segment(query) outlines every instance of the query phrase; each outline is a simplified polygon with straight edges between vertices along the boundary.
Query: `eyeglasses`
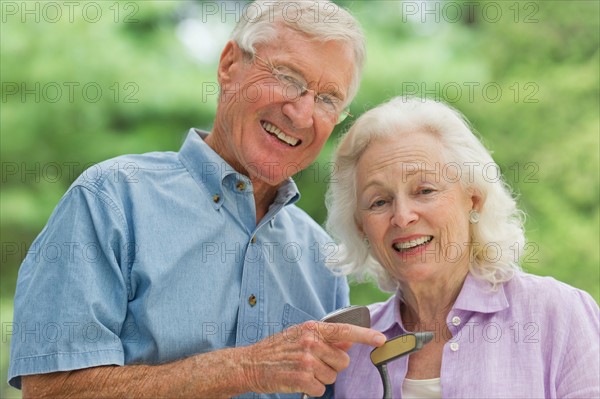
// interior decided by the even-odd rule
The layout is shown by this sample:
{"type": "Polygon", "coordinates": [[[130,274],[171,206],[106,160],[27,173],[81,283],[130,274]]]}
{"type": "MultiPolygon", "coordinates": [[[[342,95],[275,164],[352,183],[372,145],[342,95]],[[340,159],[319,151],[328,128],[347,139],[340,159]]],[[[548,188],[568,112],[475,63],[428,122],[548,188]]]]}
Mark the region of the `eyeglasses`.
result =
{"type": "MultiPolygon", "coordinates": [[[[279,83],[279,89],[282,96],[291,101],[295,101],[306,94],[310,92],[314,93],[315,109],[323,116],[338,124],[345,120],[350,115],[349,111],[349,107],[342,108],[343,101],[332,94],[324,93],[318,93],[308,88],[308,84],[302,76],[286,67],[278,67],[263,59],[257,55],[253,56],[260,61],[271,70],[272,75],[276,78],[279,83]]],[[[335,86],[333,82],[329,84],[335,86]]]]}

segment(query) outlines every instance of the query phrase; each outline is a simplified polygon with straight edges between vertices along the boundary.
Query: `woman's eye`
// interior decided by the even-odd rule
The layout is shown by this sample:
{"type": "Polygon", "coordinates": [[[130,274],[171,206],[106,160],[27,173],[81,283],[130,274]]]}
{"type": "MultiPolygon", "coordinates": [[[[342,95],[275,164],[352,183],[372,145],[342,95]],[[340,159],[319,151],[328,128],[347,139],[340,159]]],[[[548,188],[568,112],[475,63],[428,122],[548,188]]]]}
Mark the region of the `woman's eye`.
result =
{"type": "Polygon", "coordinates": [[[385,205],[386,203],[386,201],[382,199],[379,200],[375,201],[374,201],[371,206],[371,208],[377,208],[385,205]]]}
{"type": "Polygon", "coordinates": [[[423,188],[419,190],[419,193],[422,194],[430,194],[434,192],[434,189],[428,188],[423,188]]]}

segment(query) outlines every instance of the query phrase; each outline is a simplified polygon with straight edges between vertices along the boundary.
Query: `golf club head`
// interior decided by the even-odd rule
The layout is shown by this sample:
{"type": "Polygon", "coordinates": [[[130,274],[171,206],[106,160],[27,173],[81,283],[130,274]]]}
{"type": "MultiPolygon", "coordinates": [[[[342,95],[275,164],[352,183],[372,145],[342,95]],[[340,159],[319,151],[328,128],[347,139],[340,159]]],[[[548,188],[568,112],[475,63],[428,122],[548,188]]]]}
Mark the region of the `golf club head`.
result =
{"type": "Polygon", "coordinates": [[[321,319],[322,322],[335,323],[344,323],[369,328],[371,324],[370,321],[370,312],[366,306],[349,306],[337,310],[325,316],[321,319]]]}
{"type": "Polygon", "coordinates": [[[418,332],[414,333],[404,334],[388,340],[385,344],[380,347],[376,348],[372,351],[370,356],[372,362],[376,367],[389,362],[398,358],[420,350],[424,345],[432,340],[435,335],[431,332],[418,332]]]}

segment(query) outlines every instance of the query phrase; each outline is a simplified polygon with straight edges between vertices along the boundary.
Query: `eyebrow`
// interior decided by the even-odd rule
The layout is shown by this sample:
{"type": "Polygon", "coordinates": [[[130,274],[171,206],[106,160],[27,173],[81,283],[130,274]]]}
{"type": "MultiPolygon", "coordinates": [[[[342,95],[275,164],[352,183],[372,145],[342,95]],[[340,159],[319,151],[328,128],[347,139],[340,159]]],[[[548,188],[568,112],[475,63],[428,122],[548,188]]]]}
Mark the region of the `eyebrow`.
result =
{"type": "MultiPolygon", "coordinates": [[[[412,163],[401,162],[403,172],[406,172],[406,175],[413,175],[417,173],[429,172],[429,173],[437,171],[435,169],[430,169],[426,167],[425,162],[418,162],[420,163],[410,162],[412,163]]],[[[375,166],[371,167],[368,171],[370,174],[377,171],[397,162],[394,157],[382,162],[375,166]]]]}
{"type": "MultiPolygon", "coordinates": [[[[418,174],[424,176],[431,174],[435,174],[437,170],[433,169],[422,168],[418,168],[415,170],[411,170],[406,173],[401,177],[403,181],[408,181],[408,179],[413,178],[418,174]]],[[[372,187],[372,186],[385,187],[386,183],[377,178],[370,181],[362,188],[363,193],[364,192],[372,187]]]]}
{"type": "Polygon", "coordinates": [[[340,100],[341,101],[345,101],[345,96],[338,90],[338,86],[336,83],[332,82],[327,82],[325,86],[326,89],[328,86],[333,88],[333,90],[329,90],[328,93],[329,94],[334,96],[340,100]]]}
{"type": "Polygon", "coordinates": [[[416,168],[418,169],[408,171],[405,175],[408,177],[411,177],[417,174],[423,174],[427,175],[428,174],[432,174],[436,173],[436,169],[422,168],[416,168]]]}
{"type": "Polygon", "coordinates": [[[367,185],[362,188],[361,193],[357,196],[359,197],[363,194],[369,189],[374,186],[379,187],[383,187],[384,185],[384,183],[378,180],[374,180],[369,182],[368,181],[367,185]]]}

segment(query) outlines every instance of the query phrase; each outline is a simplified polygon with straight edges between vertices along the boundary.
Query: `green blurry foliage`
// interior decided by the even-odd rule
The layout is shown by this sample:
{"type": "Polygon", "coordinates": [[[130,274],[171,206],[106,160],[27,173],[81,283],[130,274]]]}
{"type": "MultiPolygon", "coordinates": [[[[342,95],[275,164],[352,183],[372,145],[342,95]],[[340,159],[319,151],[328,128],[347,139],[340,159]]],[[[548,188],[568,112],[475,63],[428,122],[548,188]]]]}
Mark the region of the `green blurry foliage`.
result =
{"type": "MultiPolygon", "coordinates": [[[[426,3],[391,1],[341,1],[362,23],[368,39],[368,58],[360,91],[350,110],[355,117],[379,103],[402,93],[445,100],[465,114],[493,154],[528,216],[527,233],[530,244],[526,249],[523,267],[532,273],[552,276],[589,292],[596,300],[600,300],[599,197],[599,2],[577,0],[569,1],[427,2],[434,13],[407,15],[426,3]],[[500,87],[500,96],[492,89],[500,87]]],[[[181,19],[197,17],[201,2],[163,1],[123,2],[100,2],[104,16],[92,24],[76,12],[72,23],[65,15],[57,22],[7,15],[3,4],[0,40],[2,93],[0,127],[2,178],[0,209],[2,252],[0,292],[2,332],[0,376],[5,382],[8,354],[7,328],[12,319],[12,303],[18,267],[27,249],[70,184],[87,165],[121,154],[154,151],[177,151],[189,127],[210,129],[218,98],[207,95],[205,84],[215,85],[218,52],[207,62],[198,62],[176,36],[181,19]],[[33,93],[23,94],[22,89],[32,90],[47,88],[38,101],[33,93]],[[46,101],[55,98],[57,85],[63,92],[58,101],[46,101]],[[101,97],[93,90],[101,87],[101,97]]],[[[349,127],[350,117],[334,134],[316,163],[296,177],[302,193],[299,205],[321,223],[325,220],[324,194],[332,169],[329,158],[337,136],[349,127]]],[[[351,299],[356,305],[385,300],[390,294],[380,292],[373,284],[352,284],[351,299]]],[[[220,49],[228,38],[206,34],[195,38],[200,42],[215,41],[220,49]]],[[[4,383],[0,391],[2,397],[20,396],[4,383]]]]}

